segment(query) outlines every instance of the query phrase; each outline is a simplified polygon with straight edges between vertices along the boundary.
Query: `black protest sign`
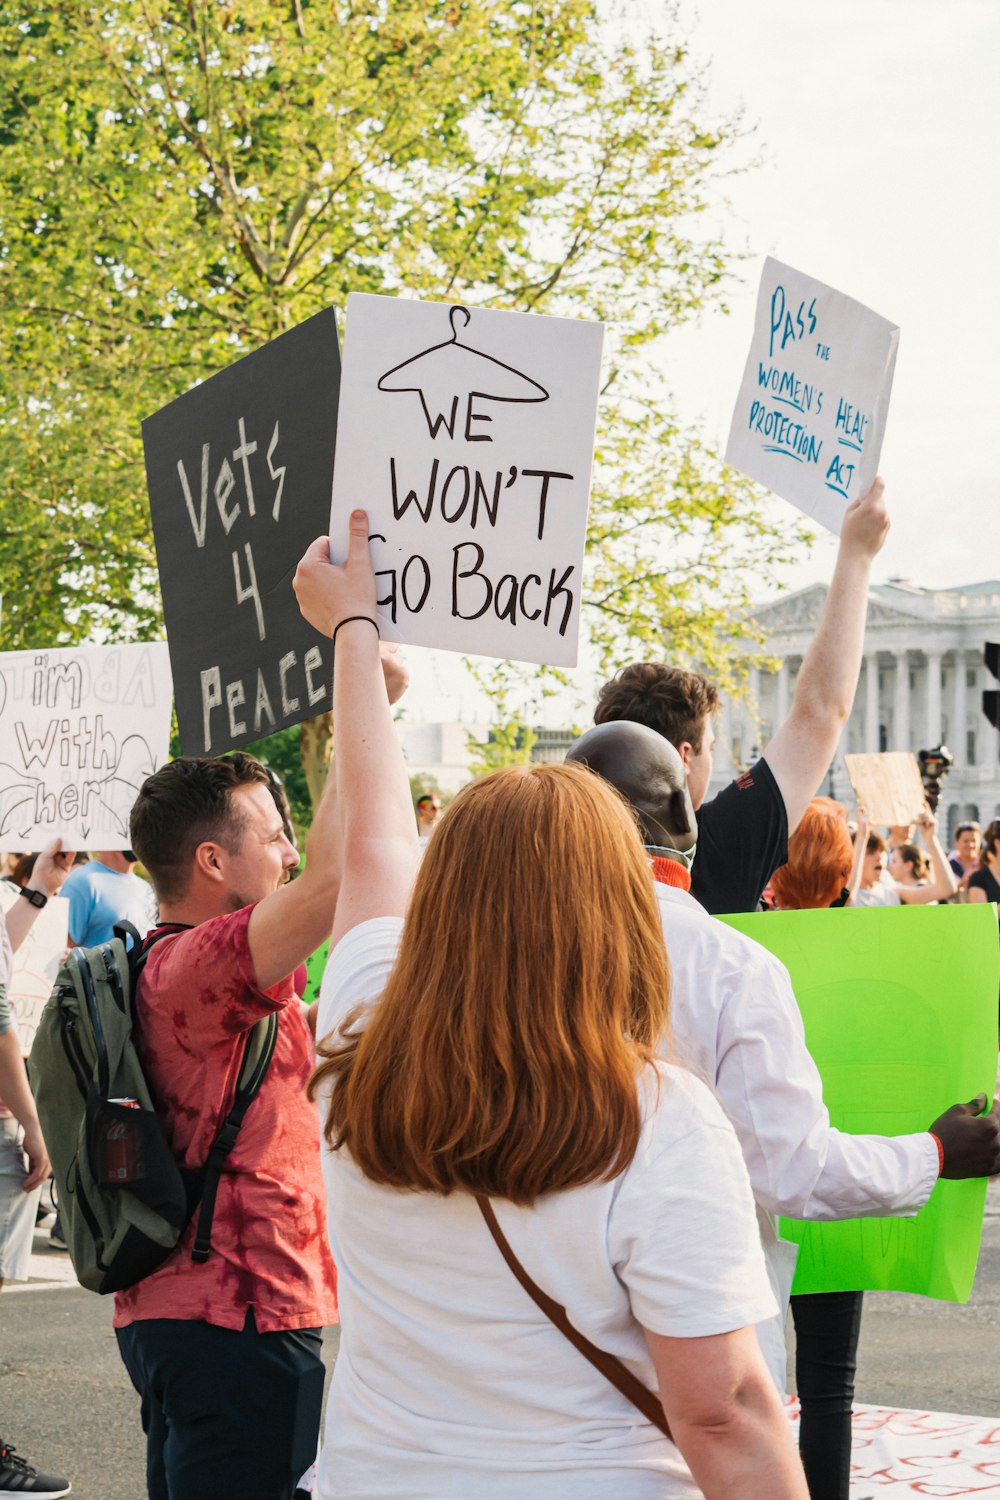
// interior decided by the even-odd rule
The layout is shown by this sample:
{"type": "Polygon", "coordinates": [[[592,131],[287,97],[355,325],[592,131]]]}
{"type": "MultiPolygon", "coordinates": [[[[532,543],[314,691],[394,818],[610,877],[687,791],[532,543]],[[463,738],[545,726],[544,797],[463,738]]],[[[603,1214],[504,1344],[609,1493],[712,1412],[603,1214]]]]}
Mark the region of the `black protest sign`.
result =
{"type": "Polygon", "coordinates": [[[145,461],[182,751],[186,754],[216,755],[323,712],[331,706],[332,647],[301,617],[291,585],[295,566],[308,544],[328,529],[341,362],[334,313],[325,310],[204,382],[143,422],[145,461]]]}

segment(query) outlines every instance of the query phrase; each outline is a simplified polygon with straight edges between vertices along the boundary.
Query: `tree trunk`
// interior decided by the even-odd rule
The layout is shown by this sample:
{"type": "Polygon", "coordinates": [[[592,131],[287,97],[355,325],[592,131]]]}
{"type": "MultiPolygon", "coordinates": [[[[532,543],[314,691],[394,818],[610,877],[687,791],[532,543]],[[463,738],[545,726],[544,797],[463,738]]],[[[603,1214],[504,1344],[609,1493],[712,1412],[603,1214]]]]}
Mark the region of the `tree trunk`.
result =
{"type": "Polygon", "coordinates": [[[327,778],[333,746],[333,711],[328,711],[301,723],[300,751],[301,763],[306,779],[313,810],[318,806],[327,778]]]}

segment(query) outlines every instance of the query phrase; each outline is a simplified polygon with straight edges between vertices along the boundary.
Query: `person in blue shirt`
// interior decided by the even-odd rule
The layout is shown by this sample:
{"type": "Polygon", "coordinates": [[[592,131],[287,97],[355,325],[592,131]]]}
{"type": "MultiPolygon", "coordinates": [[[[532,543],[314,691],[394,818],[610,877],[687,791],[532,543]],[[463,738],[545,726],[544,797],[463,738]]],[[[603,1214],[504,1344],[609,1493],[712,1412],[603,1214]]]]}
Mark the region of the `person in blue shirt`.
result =
{"type": "Polygon", "coordinates": [[[63,886],[61,894],[70,900],[69,923],[70,942],[74,946],[93,946],[111,939],[115,924],[124,920],[131,922],[143,937],[153,923],[155,914],[151,886],[133,872],[137,857],[131,849],[96,852],[87,864],[76,867],[63,886]]]}

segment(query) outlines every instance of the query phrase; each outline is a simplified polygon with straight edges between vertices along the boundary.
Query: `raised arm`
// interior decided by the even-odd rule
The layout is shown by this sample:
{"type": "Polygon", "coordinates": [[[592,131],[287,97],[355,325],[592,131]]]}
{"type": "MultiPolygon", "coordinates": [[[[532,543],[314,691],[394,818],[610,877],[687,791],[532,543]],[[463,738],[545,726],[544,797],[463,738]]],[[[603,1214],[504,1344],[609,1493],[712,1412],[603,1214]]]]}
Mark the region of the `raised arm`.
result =
{"type": "Polygon", "coordinates": [[[871,831],[871,824],[862,808],[858,807],[856,814],[856,831],[854,841],[854,855],[852,868],[847,888],[848,892],[847,905],[853,903],[860,885],[863,869],[868,837],[871,831]]]}
{"type": "Polygon", "coordinates": [[[937,836],[937,823],[928,806],[918,822],[929,855],[933,874],[933,881],[926,886],[912,887],[899,886],[901,904],[927,904],[948,900],[957,892],[958,882],[937,836]]]}
{"type": "MultiPolygon", "coordinates": [[[[31,876],[25,885],[25,889],[39,892],[47,898],[58,894],[70,871],[75,856],[73,852],[62,852],[61,841],[57,839],[38,855],[31,876]]],[[[12,949],[16,952],[32,927],[40,909],[26,899],[20,899],[6,915],[6,925],[12,949]]]]}
{"type": "MultiPolygon", "coordinates": [[[[305,867],[299,877],[256,904],[250,920],[248,940],[258,982],[265,990],[292,971],[331,935],[341,881],[343,857],[334,760],[307,838],[305,867]]],[[[406,669],[395,645],[383,643],[379,652],[381,693],[387,705],[397,702],[409,683],[406,669]]],[[[315,1025],[315,1006],[305,1008],[315,1025]]]]}
{"type": "Polygon", "coordinates": [[[883,500],[884,482],[877,477],[868,493],[849,507],[843,523],[837,560],[824,609],[811,644],[800,668],[791,712],[767,746],[763,754],[785,800],[789,835],[795,830],[810,800],[815,796],[836,751],[839,738],[851,712],[862,660],[871,566],[887,535],[889,520],[883,500]]]}
{"type": "Polygon", "coordinates": [[[403,916],[416,869],[419,848],[405,765],[382,679],[376,607],[376,587],[370,559],[367,514],[357,509],[351,515],[349,555],[343,567],[330,562],[328,537],[320,538],[309,548],[296,571],[294,586],[303,616],[325,635],[336,636],[334,651],[334,719],[336,727],[335,773],[342,855],[342,879],[331,943],[361,922],[377,916],[403,916]]]}
{"type": "MultiPolygon", "coordinates": [[[[266,991],[292,972],[331,935],[340,881],[339,837],[334,779],[332,773],[328,777],[307,837],[305,867],[296,880],[282,886],[256,904],[250,916],[247,939],[258,985],[266,991]]],[[[278,815],[270,837],[284,840],[278,815]]]]}

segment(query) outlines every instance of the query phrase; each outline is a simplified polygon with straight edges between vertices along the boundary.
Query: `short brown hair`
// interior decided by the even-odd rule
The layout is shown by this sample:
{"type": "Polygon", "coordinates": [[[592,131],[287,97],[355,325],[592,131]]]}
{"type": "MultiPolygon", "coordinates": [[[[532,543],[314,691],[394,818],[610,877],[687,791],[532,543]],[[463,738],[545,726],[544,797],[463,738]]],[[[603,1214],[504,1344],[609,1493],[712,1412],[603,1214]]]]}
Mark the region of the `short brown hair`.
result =
{"type": "Polygon", "coordinates": [[[365,1177],[388,1186],[446,1194],[459,1188],[530,1204],[541,1194],[612,1177],[629,1166],[640,1134],[639,1076],[663,1042],[668,1010],[669,970],[650,870],[632,814],[608,784],[580,765],[539,765],[506,768],[464,788],[443,815],[419,869],[396,962],[383,995],[362,1027],[348,1021],[318,1048],[323,1062],[310,1084],[333,1083],[324,1132],[334,1150],[346,1146],[365,1177]]]}
{"type": "Polygon", "coordinates": [[[676,747],[686,741],[697,754],[702,748],[706,718],[717,710],[719,696],[714,684],[701,674],[672,667],[662,662],[631,663],[600,689],[594,716],[595,724],[624,720],[640,723],[660,734],[676,747]]]}
{"type": "Polygon", "coordinates": [[[791,910],[809,910],[829,907],[840,897],[849,880],[853,861],[852,845],[842,808],[827,797],[811,801],[789,841],[787,862],[772,875],[771,887],[780,908],[791,910]]]}
{"type": "Polygon", "coordinates": [[[251,755],[242,752],[217,758],[182,757],[170,762],[148,777],[141,787],[130,817],[131,846],[147,871],[160,902],[181,900],[188,889],[194,852],[202,842],[212,840],[235,852],[241,845],[244,831],[244,817],[232,803],[232,792],[240,786],[260,783],[271,787],[267,769],[251,755]]]}

